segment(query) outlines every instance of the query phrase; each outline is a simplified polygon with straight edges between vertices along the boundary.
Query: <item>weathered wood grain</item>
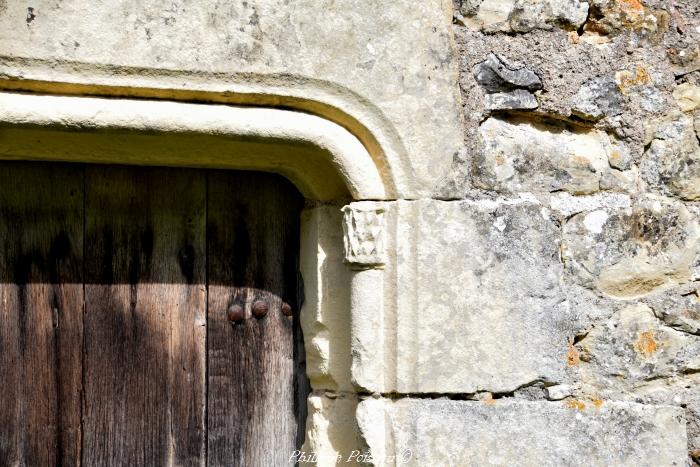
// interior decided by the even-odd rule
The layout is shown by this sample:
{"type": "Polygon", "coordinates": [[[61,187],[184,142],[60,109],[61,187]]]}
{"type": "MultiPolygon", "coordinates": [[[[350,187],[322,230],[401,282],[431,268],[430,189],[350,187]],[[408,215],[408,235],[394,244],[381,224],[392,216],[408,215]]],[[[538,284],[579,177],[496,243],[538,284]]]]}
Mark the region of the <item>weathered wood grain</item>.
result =
{"type": "Polygon", "coordinates": [[[91,466],[112,465],[205,465],[205,326],[206,322],[205,239],[205,172],[192,170],[88,166],[86,170],[85,345],[84,355],[85,391],[83,412],[84,440],[83,464],[91,466]]]}
{"type": "Polygon", "coordinates": [[[0,169],[0,465],[52,466],[57,465],[79,465],[81,452],[80,423],[82,323],[83,301],[82,260],[83,252],[83,166],[14,163],[2,162],[0,169]]]}
{"type": "Polygon", "coordinates": [[[294,392],[294,350],[292,321],[281,313],[282,300],[296,304],[298,238],[301,201],[294,187],[281,177],[261,173],[211,171],[209,175],[207,236],[208,258],[208,328],[207,347],[208,369],[208,465],[213,466],[271,466],[286,465],[295,445],[297,433],[294,392]],[[227,319],[227,308],[238,303],[245,308],[247,318],[235,325],[227,319]],[[266,300],[271,306],[264,318],[251,317],[251,306],[257,300],[266,300]]]}
{"type": "Polygon", "coordinates": [[[302,199],[294,187],[282,177],[266,174],[135,167],[0,163],[0,444],[0,465],[283,465],[302,440],[307,388],[303,362],[303,343],[298,321],[301,291],[298,276],[298,225],[302,199]],[[227,310],[231,304],[242,304],[248,319],[235,325],[228,321],[227,310]],[[270,306],[264,318],[251,316],[252,303],[262,300],[270,306]],[[294,319],[282,315],[283,301],[292,304],[294,319]]]}

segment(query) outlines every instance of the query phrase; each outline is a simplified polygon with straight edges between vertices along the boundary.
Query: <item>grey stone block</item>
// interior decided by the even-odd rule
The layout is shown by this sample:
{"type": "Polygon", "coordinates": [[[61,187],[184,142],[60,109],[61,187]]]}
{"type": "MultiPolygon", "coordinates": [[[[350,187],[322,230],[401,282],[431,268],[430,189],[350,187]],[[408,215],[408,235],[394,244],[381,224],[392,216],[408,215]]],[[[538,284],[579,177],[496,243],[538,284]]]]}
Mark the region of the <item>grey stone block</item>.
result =
{"type": "Polygon", "coordinates": [[[685,466],[687,457],[685,420],[682,409],[668,406],[650,406],[632,403],[599,401],[595,404],[581,401],[545,402],[530,402],[499,399],[481,402],[403,399],[396,402],[381,400],[365,400],[360,404],[357,415],[360,428],[370,447],[374,465],[443,466],[605,466],[655,467],[660,466],[685,466]]]}

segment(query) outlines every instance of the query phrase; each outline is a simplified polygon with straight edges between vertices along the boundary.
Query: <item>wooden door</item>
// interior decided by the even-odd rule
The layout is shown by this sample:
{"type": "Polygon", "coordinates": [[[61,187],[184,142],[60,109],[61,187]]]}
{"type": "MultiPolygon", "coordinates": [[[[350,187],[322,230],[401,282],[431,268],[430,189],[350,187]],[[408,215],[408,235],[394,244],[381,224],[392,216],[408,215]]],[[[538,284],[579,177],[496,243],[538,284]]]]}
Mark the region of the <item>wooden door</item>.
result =
{"type": "Polygon", "coordinates": [[[0,162],[0,370],[0,465],[150,465],[255,465],[266,466],[285,465],[302,438],[306,390],[299,325],[298,239],[301,196],[287,180],[270,174],[179,169],[0,162]]]}

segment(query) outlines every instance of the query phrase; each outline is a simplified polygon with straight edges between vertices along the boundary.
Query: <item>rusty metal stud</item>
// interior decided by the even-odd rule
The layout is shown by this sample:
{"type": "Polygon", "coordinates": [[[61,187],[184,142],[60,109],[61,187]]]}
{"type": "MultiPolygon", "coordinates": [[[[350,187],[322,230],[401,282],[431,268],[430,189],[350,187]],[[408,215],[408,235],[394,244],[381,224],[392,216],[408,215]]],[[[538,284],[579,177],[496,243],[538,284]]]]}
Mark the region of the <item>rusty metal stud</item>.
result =
{"type": "Polygon", "coordinates": [[[245,316],[243,307],[238,304],[233,304],[228,308],[227,313],[228,319],[233,322],[239,322],[243,320],[245,316]]]}
{"type": "Polygon", "coordinates": [[[269,305],[267,301],[262,300],[258,300],[253,303],[252,307],[252,311],[253,315],[257,318],[262,318],[268,313],[269,309],[269,305]]]}
{"type": "Polygon", "coordinates": [[[288,303],[284,302],[281,307],[282,314],[288,317],[292,316],[293,312],[292,308],[288,303]]]}

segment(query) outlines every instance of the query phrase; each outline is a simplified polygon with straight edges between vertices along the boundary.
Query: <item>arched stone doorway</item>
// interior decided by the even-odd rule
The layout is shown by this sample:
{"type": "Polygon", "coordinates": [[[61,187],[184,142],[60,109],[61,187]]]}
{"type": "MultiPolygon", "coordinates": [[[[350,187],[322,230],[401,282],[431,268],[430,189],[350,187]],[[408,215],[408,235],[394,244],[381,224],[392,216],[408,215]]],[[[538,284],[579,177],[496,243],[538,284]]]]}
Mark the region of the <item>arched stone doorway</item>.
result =
{"type": "Polygon", "coordinates": [[[358,306],[371,315],[372,307],[363,307],[358,288],[370,286],[369,298],[380,283],[359,280],[375,277],[371,270],[378,261],[362,256],[366,245],[359,244],[344,251],[341,207],[354,199],[385,199],[394,193],[391,171],[367,151],[364,144],[344,128],[328,120],[304,113],[268,108],[252,108],[156,101],[116,100],[84,97],[24,95],[7,93],[0,96],[1,119],[0,150],[3,159],[82,162],[105,164],[114,163],[135,165],[260,170],[282,174],[294,183],[308,201],[301,218],[301,269],[306,299],[301,320],[306,338],[307,373],[314,389],[333,392],[337,407],[328,411],[328,400],[312,395],[310,399],[309,433],[316,433],[306,438],[315,451],[324,449],[319,444],[330,443],[335,450],[344,443],[357,448],[358,438],[355,431],[354,408],[357,403],[356,384],[351,374],[351,313],[358,306]],[[318,439],[316,426],[339,417],[345,420],[322,434],[334,439],[318,439]],[[353,272],[343,263],[350,261],[360,270],[353,272]]]}

